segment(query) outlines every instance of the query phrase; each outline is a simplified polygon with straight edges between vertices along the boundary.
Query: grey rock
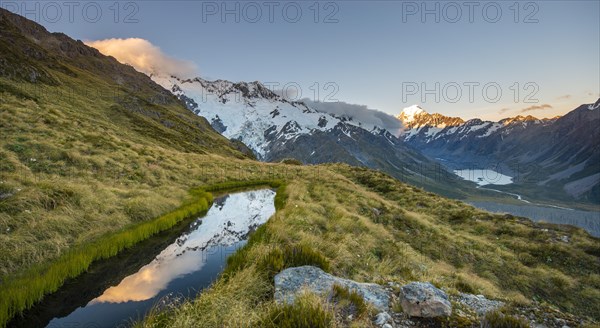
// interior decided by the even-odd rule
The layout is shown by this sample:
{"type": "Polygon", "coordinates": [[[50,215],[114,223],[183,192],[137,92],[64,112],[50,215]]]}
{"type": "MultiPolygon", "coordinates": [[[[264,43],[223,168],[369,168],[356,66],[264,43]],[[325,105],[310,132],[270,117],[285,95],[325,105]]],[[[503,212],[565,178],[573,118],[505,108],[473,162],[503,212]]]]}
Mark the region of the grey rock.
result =
{"type": "Polygon", "coordinates": [[[320,295],[330,297],[334,284],[336,284],[357,292],[364,298],[365,302],[370,304],[379,311],[387,311],[389,307],[389,295],[381,285],[370,283],[361,283],[346,279],[333,276],[314,266],[302,266],[283,270],[274,277],[275,287],[275,301],[280,304],[285,303],[293,303],[298,292],[303,289],[313,292],[320,295]]]}
{"type": "Polygon", "coordinates": [[[471,294],[461,293],[458,298],[458,302],[470,308],[474,311],[479,315],[482,315],[486,313],[497,309],[503,306],[504,302],[494,300],[490,300],[486,298],[482,295],[475,295],[471,294]]]}
{"type": "Polygon", "coordinates": [[[387,323],[383,325],[382,328],[393,328],[393,326],[389,324],[387,324],[387,323]]]}
{"type": "Polygon", "coordinates": [[[378,314],[377,314],[375,318],[374,323],[379,326],[382,326],[388,323],[388,322],[392,321],[392,317],[386,312],[382,312],[378,314]]]}
{"type": "Polygon", "coordinates": [[[448,297],[445,293],[428,282],[413,282],[402,287],[400,298],[402,307],[405,313],[413,317],[425,317],[427,318],[443,316],[449,316],[452,311],[452,307],[448,297]]]}

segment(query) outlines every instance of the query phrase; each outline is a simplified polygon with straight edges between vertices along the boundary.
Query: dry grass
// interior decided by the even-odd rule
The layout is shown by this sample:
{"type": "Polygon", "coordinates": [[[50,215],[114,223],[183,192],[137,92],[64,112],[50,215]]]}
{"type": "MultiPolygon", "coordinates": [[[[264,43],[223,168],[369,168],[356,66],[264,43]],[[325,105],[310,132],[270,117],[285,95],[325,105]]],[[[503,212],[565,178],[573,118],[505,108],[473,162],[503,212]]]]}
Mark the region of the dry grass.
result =
{"type": "MultiPolygon", "coordinates": [[[[272,284],[268,267],[263,260],[272,256],[274,250],[303,247],[310,247],[311,253],[320,254],[327,260],[329,271],[336,275],[360,281],[382,283],[393,281],[403,283],[415,280],[430,281],[451,293],[466,292],[481,294],[513,304],[525,305],[535,297],[588,320],[598,317],[598,286],[595,282],[599,264],[592,250],[600,248],[599,242],[577,228],[551,227],[547,235],[539,236],[541,227],[528,221],[486,213],[454,201],[442,198],[386,178],[375,172],[336,165],[320,170],[319,177],[311,176],[309,167],[300,171],[296,179],[289,180],[286,190],[286,205],[252,236],[248,244],[233,256],[220,283],[228,281],[238,273],[252,268],[265,284],[272,284]],[[362,174],[370,174],[375,179],[383,179],[378,186],[389,190],[385,192],[372,189],[359,181],[362,174]],[[571,243],[563,245],[553,239],[558,234],[570,235],[571,243]],[[549,249],[548,253],[538,253],[542,247],[549,249]],[[528,254],[527,264],[523,263],[523,254],[528,254]],[[548,262],[546,256],[551,256],[554,261],[548,262]]],[[[272,291],[253,295],[252,300],[260,300],[260,305],[239,315],[255,318],[276,306],[272,299],[272,291]]],[[[178,312],[174,317],[213,315],[202,308],[190,306],[183,312],[178,312]]],[[[224,285],[208,288],[205,295],[219,295],[224,285]]],[[[337,316],[331,326],[349,324],[337,316]]],[[[353,323],[368,327],[370,321],[360,319],[353,323]]],[[[337,309],[328,301],[324,308],[337,309]]],[[[225,320],[225,326],[236,326],[225,320]]],[[[261,326],[261,322],[255,322],[253,326],[261,326]]],[[[288,266],[281,264],[279,270],[288,266]]]]}

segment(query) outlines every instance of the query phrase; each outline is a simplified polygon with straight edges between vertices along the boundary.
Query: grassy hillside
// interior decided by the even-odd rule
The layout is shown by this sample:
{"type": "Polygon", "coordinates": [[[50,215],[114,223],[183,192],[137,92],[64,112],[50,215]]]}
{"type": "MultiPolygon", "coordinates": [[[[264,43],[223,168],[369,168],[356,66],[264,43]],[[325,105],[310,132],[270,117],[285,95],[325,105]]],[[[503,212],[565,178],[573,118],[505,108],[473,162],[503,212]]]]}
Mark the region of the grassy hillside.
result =
{"type": "MultiPolygon", "coordinates": [[[[54,276],[73,276],[86,269],[85,263],[111,255],[154,232],[151,222],[165,222],[163,229],[191,209],[202,210],[205,203],[191,202],[189,190],[204,186],[207,191],[275,180],[284,180],[287,186],[278,190],[276,215],[253,235],[249,243],[231,259],[224,275],[214,286],[196,300],[148,318],[142,326],[238,326],[242,324],[268,325],[282,313],[315,318],[333,326],[339,311],[325,301],[307,295],[297,308],[283,309],[272,303],[272,275],[287,266],[315,264],[337,275],[367,282],[427,280],[454,293],[462,290],[508,301],[512,305],[507,311],[532,304],[533,299],[545,309],[556,309],[590,319],[600,317],[600,242],[580,229],[532,223],[523,219],[488,214],[400,182],[382,173],[343,165],[308,166],[261,163],[248,158],[242,146],[226,140],[146,76],[60,34],[49,34],[41,26],[0,10],[0,250],[0,307],[15,301],[14,281],[27,281],[33,271],[43,277],[50,275],[59,283],[49,284],[45,277],[34,284],[20,283],[25,291],[53,290],[63,281],[54,276]],[[51,271],[65,259],[82,261],[75,272],[51,271]],[[117,245],[97,250],[89,245],[117,245]],[[562,236],[568,236],[569,243],[561,242],[562,236]]],[[[359,327],[371,324],[369,316],[357,318],[359,327]]],[[[18,303],[29,306],[31,298],[18,303]]]]}
{"type": "MultiPolygon", "coordinates": [[[[224,275],[214,286],[196,299],[165,312],[155,313],[137,325],[141,327],[163,327],[270,326],[273,313],[287,312],[272,301],[273,290],[272,275],[287,267],[308,264],[319,266],[336,275],[356,280],[383,284],[390,282],[430,281],[454,294],[461,292],[481,294],[508,302],[505,313],[514,313],[520,308],[531,308],[541,315],[547,312],[570,319],[569,313],[591,320],[599,318],[600,282],[600,242],[578,228],[533,223],[526,219],[490,214],[455,201],[446,199],[402,183],[384,174],[365,169],[339,165],[322,166],[318,177],[311,174],[315,168],[303,167],[296,178],[290,180],[285,192],[288,198],[284,207],[252,236],[247,246],[230,258],[224,275]],[[561,236],[569,236],[569,243],[560,242],[561,236]]],[[[331,319],[325,326],[340,325],[340,309],[320,299],[322,315],[331,319]]],[[[370,316],[357,318],[356,326],[370,326],[370,316]]],[[[457,317],[436,324],[451,327],[458,324],[457,317]]],[[[468,322],[462,324],[478,326],[477,322],[468,322]]]]}
{"type": "Polygon", "coordinates": [[[186,189],[200,183],[202,168],[198,157],[210,154],[212,162],[247,158],[236,145],[216,133],[205,120],[187,111],[179,101],[142,74],[60,34],[49,34],[40,25],[0,10],[0,127],[2,131],[0,146],[0,247],[4,250],[0,256],[0,275],[6,275],[35,263],[56,257],[68,247],[132,223],[147,220],[176,207],[186,195],[186,189]]]}

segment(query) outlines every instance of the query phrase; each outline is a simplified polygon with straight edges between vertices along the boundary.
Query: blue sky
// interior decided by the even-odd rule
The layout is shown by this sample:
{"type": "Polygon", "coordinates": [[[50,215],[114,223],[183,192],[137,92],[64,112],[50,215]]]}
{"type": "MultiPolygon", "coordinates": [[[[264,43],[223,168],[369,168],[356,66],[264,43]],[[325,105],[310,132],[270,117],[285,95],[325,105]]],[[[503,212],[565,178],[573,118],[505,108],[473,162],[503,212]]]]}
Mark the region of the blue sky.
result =
{"type": "MultiPolygon", "coordinates": [[[[417,103],[429,111],[468,118],[478,117],[494,119],[521,114],[548,117],[567,112],[580,104],[595,101],[600,95],[600,1],[554,1],[518,2],[518,13],[513,1],[475,2],[471,16],[467,2],[428,2],[386,1],[304,2],[227,2],[226,7],[239,13],[239,23],[231,13],[222,18],[222,3],[193,1],[156,1],[120,2],[117,16],[114,2],[78,2],[71,15],[66,4],[60,2],[61,17],[56,16],[57,7],[44,7],[45,2],[28,2],[29,17],[37,20],[51,31],[61,31],[76,39],[91,40],[134,37],[146,39],[170,56],[195,62],[203,78],[271,82],[302,87],[302,97],[315,98],[315,88],[321,89],[317,100],[337,100],[364,105],[396,115],[404,107],[417,103]],[[421,15],[424,8],[439,14],[439,23],[434,14],[421,15]],[[422,101],[423,88],[434,90],[422,101]],[[473,82],[473,100],[469,99],[469,82],[473,82]],[[256,18],[256,6],[261,8],[262,17],[256,18]],[[96,6],[102,8],[102,15],[95,15],[96,6]],[[302,8],[302,16],[296,16],[296,7],[302,8]],[[483,85],[488,85],[487,96],[483,95],[483,85]],[[273,16],[269,15],[269,5],[274,7],[273,16]],[[495,100],[498,88],[503,96],[495,100]],[[325,97],[336,89],[335,97],[325,97]],[[502,12],[500,16],[495,13],[498,7],[502,12]],[[458,8],[462,15],[457,19],[458,8]]],[[[0,6],[15,10],[13,1],[0,1],[0,6]]]]}

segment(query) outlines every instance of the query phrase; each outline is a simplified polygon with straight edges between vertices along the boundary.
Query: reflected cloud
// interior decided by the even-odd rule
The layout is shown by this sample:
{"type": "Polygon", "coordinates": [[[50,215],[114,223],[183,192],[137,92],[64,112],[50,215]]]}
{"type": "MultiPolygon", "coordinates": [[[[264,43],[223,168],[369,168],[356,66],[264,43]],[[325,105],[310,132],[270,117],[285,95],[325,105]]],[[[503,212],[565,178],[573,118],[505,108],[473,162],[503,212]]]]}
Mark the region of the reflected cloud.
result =
{"type": "MultiPolygon", "coordinates": [[[[145,266],[136,273],[123,279],[119,285],[109,288],[99,297],[91,301],[90,304],[107,302],[114,303],[121,303],[131,301],[144,301],[153,298],[161,291],[165,289],[172,280],[184,275],[201,269],[204,264],[203,256],[198,254],[184,254],[187,256],[172,257],[173,251],[169,250],[170,255],[167,261],[156,259],[149,264],[145,266]]],[[[161,255],[167,251],[166,249],[161,255]]]]}

